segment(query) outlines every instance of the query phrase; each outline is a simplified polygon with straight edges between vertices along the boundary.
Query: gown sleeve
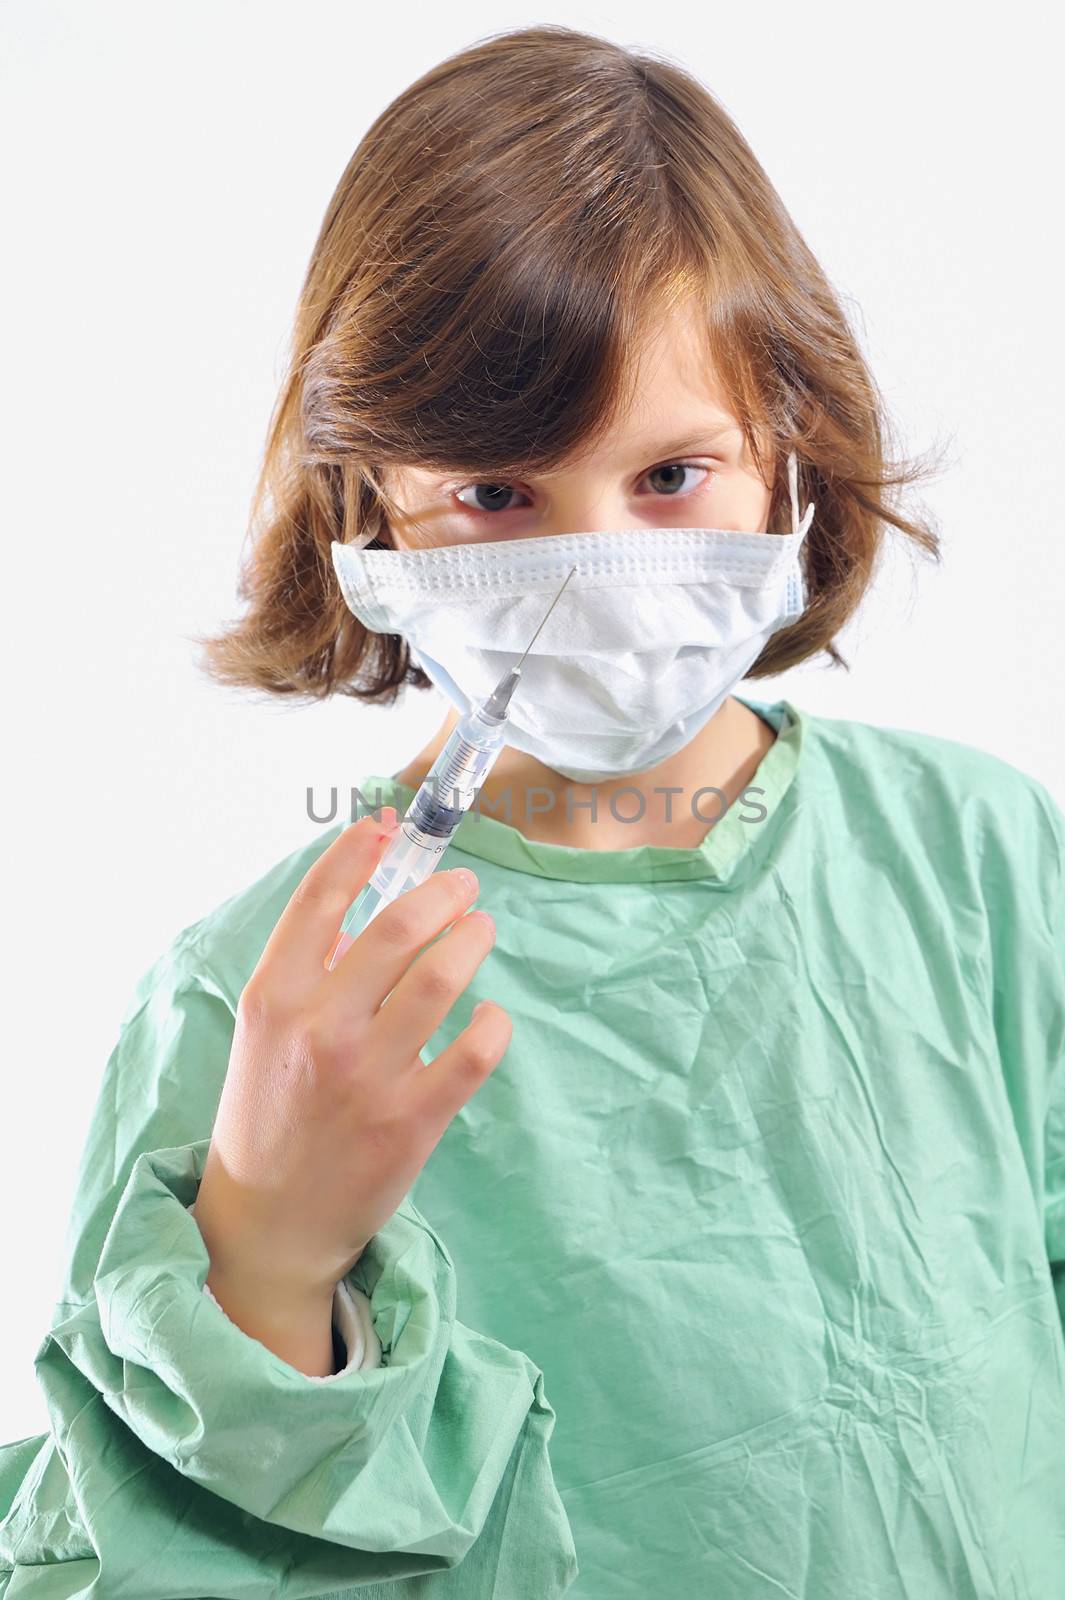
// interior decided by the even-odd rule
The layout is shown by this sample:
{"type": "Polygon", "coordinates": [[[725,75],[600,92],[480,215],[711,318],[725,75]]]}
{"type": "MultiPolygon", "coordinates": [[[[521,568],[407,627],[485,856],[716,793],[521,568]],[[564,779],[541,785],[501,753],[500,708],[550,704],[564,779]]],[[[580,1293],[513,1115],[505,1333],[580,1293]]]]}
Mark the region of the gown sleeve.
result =
{"type": "MultiPolygon", "coordinates": [[[[1062,1328],[1065,1336],[1065,1027],[1051,1022],[1048,1041],[1051,1058],[1048,1085],[1048,1106],[1045,1125],[1045,1176],[1044,1205],[1047,1249],[1062,1328]]],[[[1058,839],[1057,875],[1052,907],[1051,934],[1057,957],[1058,1015],[1065,1011],[1065,817],[1055,811],[1058,839]]]]}
{"type": "Polygon", "coordinates": [[[361,1296],[380,1355],[376,1366],[352,1363],[325,1381],[301,1373],[233,1323],[204,1288],[210,1259],[189,1206],[194,1205],[228,1061],[236,1007],[188,929],[140,981],[106,1067],[75,1183],[61,1291],[33,1364],[49,1417],[48,1432],[0,1446],[0,1598],[8,1600],[187,1600],[191,1597],[298,1600],[356,1588],[374,1600],[485,1600],[502,1595],[561,1596],[577,1576],[576,1550],[547,1454],[555,1417],[532,1359],[456,1320],[456,1274],[446,1244],[406,1198],[341,1283],[356,1313],[361,1296]]]}
{"type": "Polygon", "coordinates": [[[1047,1248],[1058,1308],[1065,1338],[1065,1060],[1058,1067],[1053,1081],[1051,1102],[1047,1123],[1046,1225],[1047,1248]]]}

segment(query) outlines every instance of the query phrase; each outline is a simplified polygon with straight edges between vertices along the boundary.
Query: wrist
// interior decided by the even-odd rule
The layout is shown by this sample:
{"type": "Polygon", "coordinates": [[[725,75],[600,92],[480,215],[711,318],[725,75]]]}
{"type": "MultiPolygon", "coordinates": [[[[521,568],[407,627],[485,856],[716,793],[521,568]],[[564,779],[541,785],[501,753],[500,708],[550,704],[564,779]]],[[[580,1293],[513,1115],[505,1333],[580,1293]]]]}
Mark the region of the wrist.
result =
{"type": "Polygon", "coordinates": [[[286,1230],[286,1218],[278,1218],[276,1206],[268,1214],[248,1189],[232,1181],[219,1161],[212,1163],[210,1152],[195,1200],[187,1209],[196,1222],[210,1258],[212,1275],[239,1290],[242,1285],[254,1286],[256,1295],[280,1307],[297,1304],[310,1310],[324,1302],[331,1303],[337,1280],[344,1275],[342,1264],[332,1272],[323,1264],[316,1275],[304,1235],[286,1230]]]}
{"type": "Polygon", "coordinates": [[[247,1335],[257,1340],[291,1366],[308,1376],[332,1376],[337,1369],[332,1320],[333,1294],[292,1290],[282,1292],[244,1274],[236,1275],[220,1270],[212,1264],[206,1279],[206,1286],[226,1316],[247,1335]]]}

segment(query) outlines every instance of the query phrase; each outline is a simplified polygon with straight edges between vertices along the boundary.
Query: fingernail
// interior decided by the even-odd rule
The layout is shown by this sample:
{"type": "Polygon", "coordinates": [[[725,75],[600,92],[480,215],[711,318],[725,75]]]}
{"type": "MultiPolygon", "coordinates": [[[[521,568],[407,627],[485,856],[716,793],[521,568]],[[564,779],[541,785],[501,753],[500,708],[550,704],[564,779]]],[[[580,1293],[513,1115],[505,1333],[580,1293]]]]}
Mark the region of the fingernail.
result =
{"type": "Polygon", "coordinates": [[[462,884],[471,895],[475,894],[479,887],[478,879],[473,871],[463,867],[450,869],[450,875],[462,884]]]}
{"type": "Polygon", "coordinates": [[[486,922],[490,930],[495,934],[496,925],[493,917],[486,910],[478,909],[467,914],[472,918],[479,918],[486,922]]]}

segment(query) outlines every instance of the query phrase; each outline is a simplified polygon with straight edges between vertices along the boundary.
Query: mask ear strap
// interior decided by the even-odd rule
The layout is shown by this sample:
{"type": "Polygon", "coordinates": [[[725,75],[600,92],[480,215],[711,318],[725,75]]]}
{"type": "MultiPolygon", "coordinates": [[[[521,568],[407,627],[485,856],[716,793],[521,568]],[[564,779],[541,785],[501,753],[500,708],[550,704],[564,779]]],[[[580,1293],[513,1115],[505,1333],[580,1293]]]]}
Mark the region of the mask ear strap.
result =
{"type": "Polygon", "coordinates": [[[344,547],[350,550],[361,550],[373,543],[376,547],[378,542],[371,526],[363,529],[351,540],[346,543],[344,547]]]}
{"type": "Polygon", "coordinates": [[[792,527],[792,535],[805,534],[812,520],[814,509],[814,502],[808,502],[801,520],[799,515],[798,504],[797,459],[796,454],[793,449],[787,457],[789,491],[791,507],[792,527]]]}

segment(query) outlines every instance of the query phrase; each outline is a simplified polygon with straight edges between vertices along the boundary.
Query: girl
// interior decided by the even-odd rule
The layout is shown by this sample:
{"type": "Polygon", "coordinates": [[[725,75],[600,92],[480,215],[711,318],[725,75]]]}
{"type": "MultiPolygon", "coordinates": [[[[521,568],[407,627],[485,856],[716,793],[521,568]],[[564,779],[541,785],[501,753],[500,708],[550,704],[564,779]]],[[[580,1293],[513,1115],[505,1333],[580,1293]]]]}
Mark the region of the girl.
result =
{"type": "Polygon", "coordinates": [[[170,1597],[455,1596],[465,1600],[840,1597],[1058,1600],[1065,1563],[1065,918],[1062,816],[1042,786],[991,755],[939,738],[830,719],[733,691],[824,652],[860,602],[888,527],[934,557],[937,536],[897,506],[918,468],[888,461],[883,406],[835,295],[742,137],[708,92],[677,66],[565,28],[537,27],[484,40],[423,76],[376,120],[345,170],[314,249],[260,487],[244,618],[207,648],[217,678],[274,692],[392,700],[402,684],[440,684],[456,709],[400,774],[358,776],[368,816],[302,848],[179,935],[139,984],[108,1065],[80,1170],[61,1297],[36,1361],[51,1429],[0,1454],[0,1596],[170,1597]],[[520,650],[567,571],[570,580],[518,686],[508,746],[434,876],[342,939],[337,932],[457,716],[520,650]]]}

